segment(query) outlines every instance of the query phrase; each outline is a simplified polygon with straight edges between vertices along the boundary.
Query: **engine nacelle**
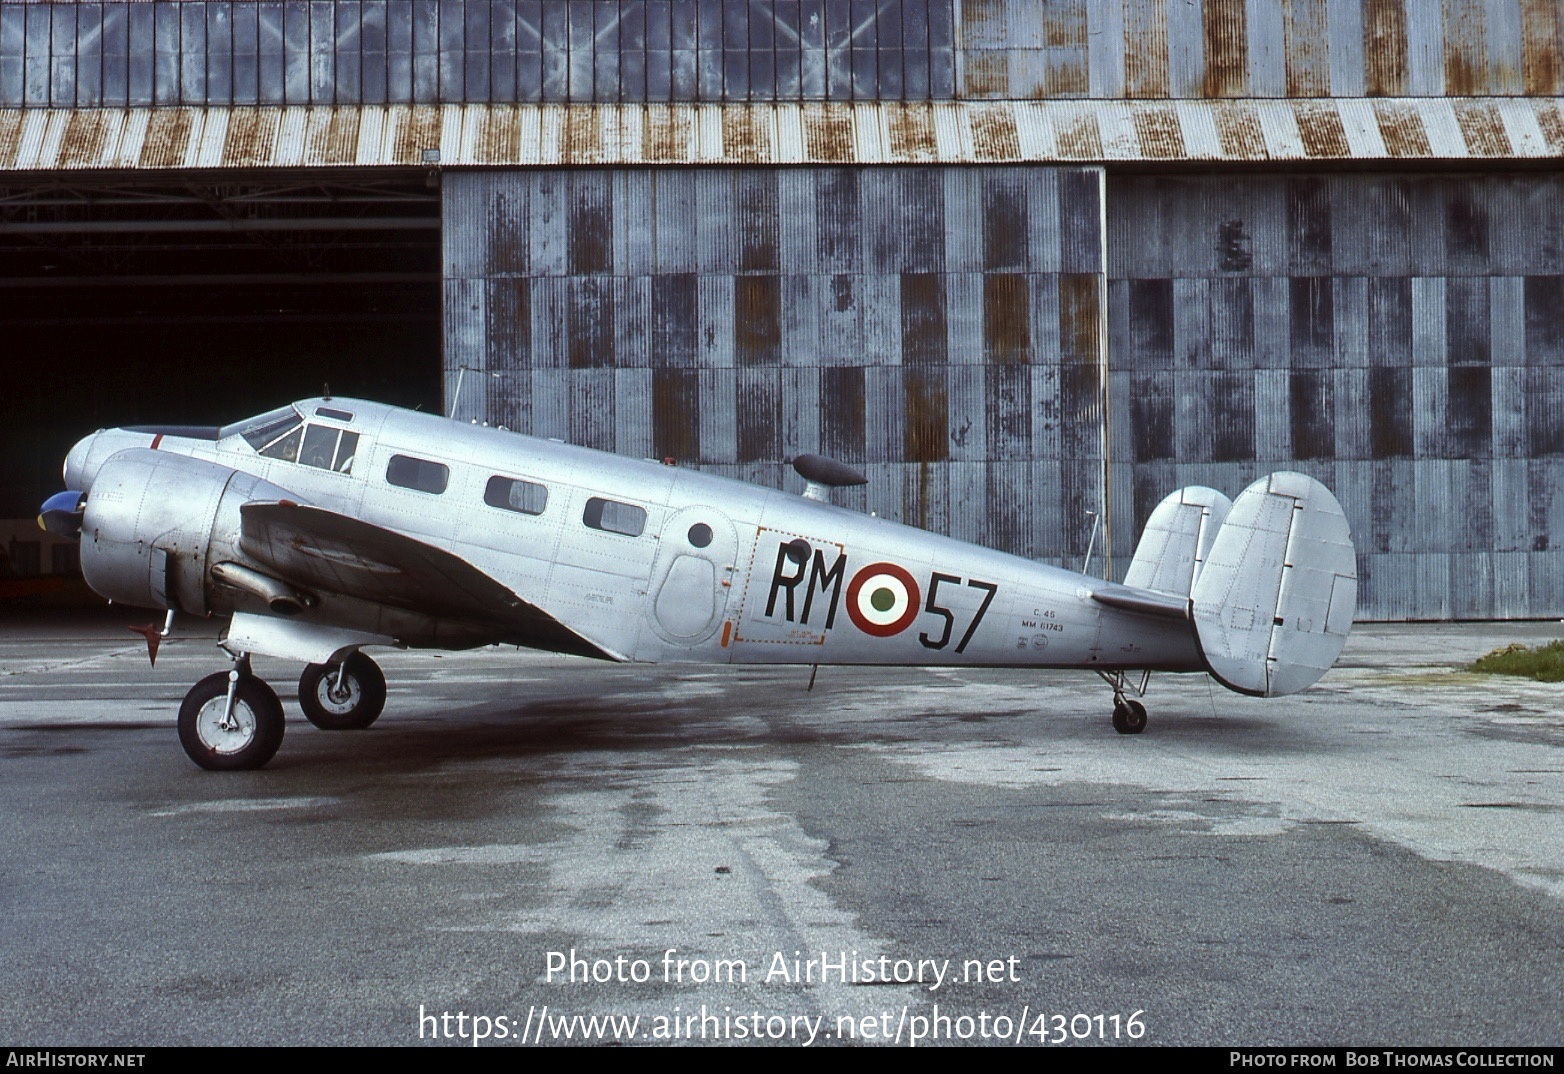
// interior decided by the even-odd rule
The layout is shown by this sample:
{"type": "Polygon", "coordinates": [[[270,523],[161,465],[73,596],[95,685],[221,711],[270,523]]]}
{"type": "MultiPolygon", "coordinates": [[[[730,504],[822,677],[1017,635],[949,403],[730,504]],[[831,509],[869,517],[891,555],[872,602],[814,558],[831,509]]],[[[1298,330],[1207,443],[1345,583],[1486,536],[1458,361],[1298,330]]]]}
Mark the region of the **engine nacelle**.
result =
{"type": "Polygon", "coordinates": [[[253,500],[297,499],[290,492],[254,476],[208,461],[165,451],[130,449],[116,453],[100,466],[88,497],[82,524],[81,562],[84,578],[94,591],[111,600],[139,607],[175,609],[203,616],[215,610],[209,606],[208,574],[213,563],[239,559],[240,506],[253,500]]]}

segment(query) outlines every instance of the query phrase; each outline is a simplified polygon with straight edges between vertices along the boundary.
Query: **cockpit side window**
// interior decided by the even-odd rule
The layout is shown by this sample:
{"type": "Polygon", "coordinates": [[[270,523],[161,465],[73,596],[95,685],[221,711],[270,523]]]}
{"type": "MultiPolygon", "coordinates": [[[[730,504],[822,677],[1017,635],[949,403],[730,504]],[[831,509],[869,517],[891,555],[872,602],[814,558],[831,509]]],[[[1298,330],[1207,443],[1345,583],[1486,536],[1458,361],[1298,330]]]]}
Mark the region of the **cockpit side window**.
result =
{"type": "Polygon", "coordinates": [[[306,465],[319,469],[331,469],[339,437],[339,429],[313,424],[308,427],[304,437],[302,450],[298,460],[306,465]]]}
{"type": "Polygon", "coordinates": [[[338,445],[332,468],[337,472],[346,474],[351,472],[352,464],[355,458],[359,434],[352,432],[344,431],[338,445]]]}
{"type": "Polygon", "coordinates": [[[303,428],[301,422],[283,435],[275,439],[259,450],[260,456],[291,462],[296,462],[303,437],[303,428]]]}

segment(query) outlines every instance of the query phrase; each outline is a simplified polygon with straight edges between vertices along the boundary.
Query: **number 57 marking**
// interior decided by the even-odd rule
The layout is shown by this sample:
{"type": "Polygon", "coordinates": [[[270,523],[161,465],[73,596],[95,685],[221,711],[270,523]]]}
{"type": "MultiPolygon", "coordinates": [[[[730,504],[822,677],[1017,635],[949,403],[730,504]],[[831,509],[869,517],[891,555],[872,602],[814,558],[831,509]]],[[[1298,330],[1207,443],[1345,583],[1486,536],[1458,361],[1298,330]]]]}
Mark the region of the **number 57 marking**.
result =
{"type": "MultiPolygon", "coordinates": [[[[936,572],[932,576],[924,611],[939,615],[944,621],[943,631],[936,640],[927,633],[920,633],[919,640],[924,647],[935,650],[944,649],[949,643],[955,624],[955,616],[952,611],[938,603],[938,595],[941,584],[961,584],[962,578],[936,572]]],[[[965,586],[983,591],[985,595],[979,607],[955,648],[957,655],[964,652],[997,592],[997,584],[968,579],[965,586]]]]}

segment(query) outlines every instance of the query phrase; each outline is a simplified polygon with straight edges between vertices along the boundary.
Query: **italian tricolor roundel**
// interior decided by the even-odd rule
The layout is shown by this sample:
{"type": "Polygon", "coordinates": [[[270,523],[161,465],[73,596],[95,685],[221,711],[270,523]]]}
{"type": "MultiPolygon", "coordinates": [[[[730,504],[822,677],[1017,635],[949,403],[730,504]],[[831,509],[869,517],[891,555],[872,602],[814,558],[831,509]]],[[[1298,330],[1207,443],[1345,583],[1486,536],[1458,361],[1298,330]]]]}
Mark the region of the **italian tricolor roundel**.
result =
{"type": "Polygon", "coordinates": [[[863,567],[852,577],[847,589],[847,610],[853,623],[866,634],[879,637],[888,637],[899,633],[912,624],[919,614],[921,601],[919,589],[911,574],[895,564],[880,562],[863,567]]]}

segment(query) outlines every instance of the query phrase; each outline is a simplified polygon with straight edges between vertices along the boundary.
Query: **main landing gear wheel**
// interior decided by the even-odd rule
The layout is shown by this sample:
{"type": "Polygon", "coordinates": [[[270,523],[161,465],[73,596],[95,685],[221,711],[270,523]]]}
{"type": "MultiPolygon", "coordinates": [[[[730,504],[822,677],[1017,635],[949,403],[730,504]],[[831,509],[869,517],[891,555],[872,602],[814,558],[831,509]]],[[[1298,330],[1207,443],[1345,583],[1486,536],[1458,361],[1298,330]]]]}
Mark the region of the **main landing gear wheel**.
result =
{"type": "Polygon", "coordinates": [[[309,664],[301,676],[299,687],[300,706],[311,723],[324,730],[355,730],[369,727],[383,711],[387,694],[386,681],[377,664],[365,654],[356,651],[341,664],[309,664]]]}
{"type": "Polygon", "coordinates": [[[1144,731],[1148,717],[1146,707],[1137,700],[1124,699],[1116,702],[1112,719],[1115,730],[1121,734],[1138,734],[1144,731]]]}
{"type": "Polygon", "coordinates": [[[268,763],[280,747],[285,727],[283,708],[275,692],[263,681],[247,673],[240,673],[234,681],[232,711],[228,711],[230,673],[220,671],[200,680],[187,694],[180,708],[178,725],[181,744],[191,759],[206,770],[256,770],[268,763]]]}

